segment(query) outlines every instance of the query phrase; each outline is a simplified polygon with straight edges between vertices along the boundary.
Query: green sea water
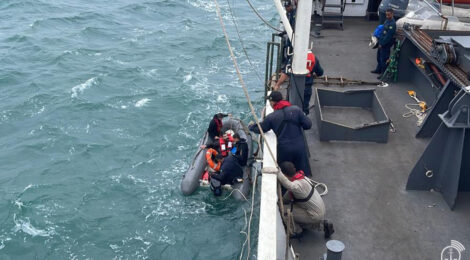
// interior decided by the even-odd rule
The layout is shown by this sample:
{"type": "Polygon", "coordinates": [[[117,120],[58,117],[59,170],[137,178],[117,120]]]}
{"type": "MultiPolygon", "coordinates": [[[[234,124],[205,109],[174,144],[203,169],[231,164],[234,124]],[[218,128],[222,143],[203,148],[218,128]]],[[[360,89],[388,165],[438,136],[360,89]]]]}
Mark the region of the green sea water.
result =
{"type": "MultiPolygon", "coordinates": [[[[1,0],[0,8],[0,259],[237,259],[246,237],[239,232],[245,227],[245,211],[249,211],[250,203],[215,198],[206,190],[200,190],[190,197],[182,196],[179,189],[180,181],[213,114],[220,111],[232,113],[246,122],[250,120],[248,107],[235,73],[215,11],[214,3],[210,0],[100,1],[68,0],[1,0]]],[[[242,36],[255,68],[250,67],[238,42],[226,0],[220,3],[230,36],[250,93],[259,109],[262,104],[262,84],[254,71],[264,72],[265,43],[272,33],[252,12],[245,1],[229,0],[239,21],[242,36]]],[[[252,1],[262,14],[274,23],[276,14],[270,1],[252,1]]],[[[254,232],[252,253],[257,249],[254,232]]]]}

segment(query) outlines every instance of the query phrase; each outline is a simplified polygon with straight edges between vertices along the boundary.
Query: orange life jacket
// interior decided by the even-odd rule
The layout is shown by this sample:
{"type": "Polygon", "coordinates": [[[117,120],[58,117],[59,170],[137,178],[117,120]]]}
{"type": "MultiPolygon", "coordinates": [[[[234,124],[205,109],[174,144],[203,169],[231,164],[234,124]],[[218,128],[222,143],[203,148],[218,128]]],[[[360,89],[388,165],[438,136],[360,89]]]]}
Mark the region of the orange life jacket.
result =
{"type": "Polygon", "coordinates": [[[315,65],[315,55],[313,53],[309,51],[307,55],[307,68],[309,72],[309,74],[307,74],[307,77],[311,77],[311,75],[315,65]]]}
{"type": "Polygon", "coordinates": [[[215,149],[209,148],[206,153],[205,157],[209,167],[213,169],[215,171],[219,171],[221,166],[221,164],[219,161],[217,164],[213,161],[212,157],[217,155],[217,151],[215,149]]]}

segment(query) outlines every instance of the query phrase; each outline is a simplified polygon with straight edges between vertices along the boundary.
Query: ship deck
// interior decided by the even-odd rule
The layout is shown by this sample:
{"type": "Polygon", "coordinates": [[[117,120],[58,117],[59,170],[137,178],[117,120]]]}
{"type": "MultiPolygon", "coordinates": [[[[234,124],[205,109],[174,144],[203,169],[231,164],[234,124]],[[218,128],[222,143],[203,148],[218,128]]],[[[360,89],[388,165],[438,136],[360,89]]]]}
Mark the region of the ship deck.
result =
{"type": "MultiPolygon", "coordinates": [[[[379,98],[386,112],[393,122],[396,132],[390,132],[388,143],[350,142],[320,142],[315,116],[312,110],[309,116],[314,122],[312,129],[305,132],[311,155],[310,160],[314,180],[328,184],[329,193],[324,197],[327,210],[327,218],[334,223],[336,231],[332,238],[342,241],[346,247],[342,259],[439,259],[442,249],[450,244],[450,240],[457,240],[470,249],[470,193],[460,193],[454,211],[450,210],[440,193],[428,191],[406,191],[405,186],[410,172],[424,150],[430,139],[416,139],[417,117],[404,118],[402,114],[406,112],[405,104],[414,102],[407,93],[413,86],[407,83],[390,83],[389,87],[360,86],[344,87],[344,89],[375,88],[379,98]]],[[[334,27],[321,30],[322,38],[314,38],[314,52],[328,76],[342,76],[349,79],[369,81],[377,81],[376,74],[370,74],[376,64],[376,52],[368,46],[369,36],[376,26],[376,21],[368,22],[363,19],[345,19],[344,32],[334,27]]],[[[318,259],[326,252],[325,241],[321,232],[306,231],[300,240],[293,240],[294,249],[300,254],[300,259],[318,259]]],[[[463,259],[469,256],[470,252],[464,252],[463,259]]],[[[312,95],[311,106],[315,99],[312,95]]],[[[315,86],[323,88],[333,88],[322,86],[315,86]]],[[[356,120],[353,116],[348,120],[356,120]]]]}

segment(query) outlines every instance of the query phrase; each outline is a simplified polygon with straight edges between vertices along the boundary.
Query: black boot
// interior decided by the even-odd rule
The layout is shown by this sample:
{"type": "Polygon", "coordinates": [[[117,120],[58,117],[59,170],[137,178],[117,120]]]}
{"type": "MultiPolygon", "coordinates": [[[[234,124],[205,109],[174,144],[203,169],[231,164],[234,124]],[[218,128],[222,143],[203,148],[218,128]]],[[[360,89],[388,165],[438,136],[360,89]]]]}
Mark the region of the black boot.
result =
{"type": "Polygon", "coordinates": [[[324,226],[324,235],[325,239],[329,239],[331,236],[335,231],[332,223],[328,223],[327,219],[326,221],[325,219],[323,224],[324,226]]]}

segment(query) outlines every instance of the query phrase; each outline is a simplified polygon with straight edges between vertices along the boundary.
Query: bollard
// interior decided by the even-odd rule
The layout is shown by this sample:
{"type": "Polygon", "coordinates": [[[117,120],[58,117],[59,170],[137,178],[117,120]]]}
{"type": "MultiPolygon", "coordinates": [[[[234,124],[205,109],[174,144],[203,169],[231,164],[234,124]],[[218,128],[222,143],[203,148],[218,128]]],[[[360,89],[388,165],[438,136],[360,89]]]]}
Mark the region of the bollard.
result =
{"type": "Polygon", "coordinates": [[[345,249],[345,246],[341,241],[337,240],[331,240],[326,243],[327,251],[328,252],[324,255],[324,259],[327,260],[341,260],[343,250],[345,249]]]}

